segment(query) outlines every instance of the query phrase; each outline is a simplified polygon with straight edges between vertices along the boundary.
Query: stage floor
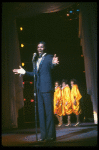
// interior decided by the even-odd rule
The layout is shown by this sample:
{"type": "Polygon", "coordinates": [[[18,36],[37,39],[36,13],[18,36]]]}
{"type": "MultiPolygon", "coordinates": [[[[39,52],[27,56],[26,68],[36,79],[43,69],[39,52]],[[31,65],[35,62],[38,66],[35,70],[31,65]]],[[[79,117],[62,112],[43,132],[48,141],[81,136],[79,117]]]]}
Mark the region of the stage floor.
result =
{"type": "MultiPolygon", "coordinates": [[[[73,126],[74,124],[70,127],[65,127],[65,125],[64,123],[61,127],[57,127],[56,125],[56,141],[52,142],[37,142],[36,140],[35,129],[16,129],[11,131],[7,131],[4,133],[2,133],[2,146],[23,146],[27,147],[36,146],[50,146],[52,147],[59,146],[63,147],[62,146],[66,147],[64,146],[97,146],[97,125],[96,125],[92,123],[81,123],[79,127],[75,127],[73,126]]],[[[38,140],[40,137],[40,130],[38,127],[38,140]]]]}

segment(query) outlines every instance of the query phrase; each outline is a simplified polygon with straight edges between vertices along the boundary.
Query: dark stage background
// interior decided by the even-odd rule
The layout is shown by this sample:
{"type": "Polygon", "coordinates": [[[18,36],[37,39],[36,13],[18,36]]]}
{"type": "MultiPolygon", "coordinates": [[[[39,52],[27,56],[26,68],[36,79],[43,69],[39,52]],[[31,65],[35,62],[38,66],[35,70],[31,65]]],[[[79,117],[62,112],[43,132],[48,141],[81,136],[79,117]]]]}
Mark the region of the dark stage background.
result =
{"type": "MultiPolygon", "coordinates": [[[[82,54],[82,48],[80,45],[80,39],[78,38],[79,20],[79,11],[76,10],[79,9],[79,4],[74,4],[73,6],[67,9],[65,9],[61,11],[53,13],[45,13],[38,15],[35,16],[31,18],[24,18],[26,19],[20,18],[16,19],[18,35],[20,46],[21,62],[25,63],[26,64],[22,67],[28,71],[32,71],[33,70],[32,61],[32,57],[34,52],[36,52],[36,48],[39,41],[45,41],[47,45],[47,52],[50,54],[56,54],[59,58],[60,63],[57,65],[52,73],[53,79],[53,85],[54,87],[54,82],[58,80],[61,84],[62,79],[67,79],[69,84],[70,79],[74,78],[77,79],[79,88],[81,93],[83,97],[81,101],[82,113],[80,117],[81,122],[82,121],[86,121],[83,119],[93,118],[93,114],[92,103],[89,95],[87,94],[86,89],[86,84],[84,62],[84,58],[82,54]],[[67,17],[67,13],[72,10],[74,12],[70,13],[67,17]],[[20,27],[24,27],[22,31],[20,31],[20,27]],[[21,47],[21,44],[24,44],[24,47],[21,47]],[[90,109],[90,111],[87,110],[90,109]]],[[[33,82],[33,78],[28,78],[24,76],[23,78],[24,84],[23,83],[24,89],[24,107],[23,109],[19,111],[19,126],[23,125],[22,124],[22,117],[24,122],[28,124],[34,122],[35,118],[34,109],[34,100],[32,103],[30,99],[34,99],[33,92],[33,83],[30,84],[29,80],[33,82]]],[[[74,115],[72,115],[72,122],[73,122],[77,121],[74,115]]],[[[66,117],[63,118],[64,123],[66,123],[66,117]]],[[[57,123],[57,119],[55,118],[56,123],[57,123]]]]}

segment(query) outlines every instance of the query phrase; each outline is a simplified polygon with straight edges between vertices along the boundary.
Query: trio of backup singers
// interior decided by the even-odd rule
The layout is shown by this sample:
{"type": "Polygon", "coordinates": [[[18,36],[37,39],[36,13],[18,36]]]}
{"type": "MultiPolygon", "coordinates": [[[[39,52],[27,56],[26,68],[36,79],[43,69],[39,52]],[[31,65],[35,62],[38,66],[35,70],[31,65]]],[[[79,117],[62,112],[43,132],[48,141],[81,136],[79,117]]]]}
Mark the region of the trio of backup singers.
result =
{"type": "Polygon", "coordinates": [[[54,99],[53,101],[54,105],[54,113],[58,119],[59,123],[58,126],[61,126],[62,124],[62,116],[63,116],[67,115],[68,117],[67,116],[68,120],[67,118],[68,122],[67,125],[64,126],[71,126],[70,116],[73,112],[75,114],[77,118],[77,123],[73,126],[78,126],[79,124],[79,114],[81,113],[80,104],[80,100],[82,97],[78,88],[78,84],[77,86],[76,81],[75,79],[71,79],[70,84],[71,84],[71,88],[69,87],[69,83],[68,85],[66,80],[62,80],[62,86],[61,88],[58,81],[55,82],[55,86],[54,99]]]}

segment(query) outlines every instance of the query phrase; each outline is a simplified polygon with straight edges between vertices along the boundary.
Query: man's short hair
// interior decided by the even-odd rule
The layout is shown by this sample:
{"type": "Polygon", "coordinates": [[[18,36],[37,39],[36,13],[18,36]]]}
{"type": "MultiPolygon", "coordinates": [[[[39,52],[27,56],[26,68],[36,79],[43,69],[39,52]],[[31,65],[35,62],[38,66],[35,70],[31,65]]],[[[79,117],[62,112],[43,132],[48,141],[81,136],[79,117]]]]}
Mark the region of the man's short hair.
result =
{"type": "Polygon", "coordinates": [[[43,41],[41,41],[37,44],[43,44],[45,48],[44,50],[46,50],[46,43],[43,41]]]}

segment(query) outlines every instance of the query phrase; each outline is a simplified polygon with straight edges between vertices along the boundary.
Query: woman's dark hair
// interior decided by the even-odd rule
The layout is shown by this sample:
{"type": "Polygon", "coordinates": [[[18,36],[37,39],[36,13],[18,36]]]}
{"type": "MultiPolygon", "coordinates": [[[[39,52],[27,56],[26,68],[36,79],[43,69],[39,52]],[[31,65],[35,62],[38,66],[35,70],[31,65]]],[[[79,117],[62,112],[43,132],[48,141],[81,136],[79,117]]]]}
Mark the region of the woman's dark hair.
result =
{"type": "Polygon", "coordinates": [[[70,82],[73,81],[75,85],[76,83],[77,85],[77,80],[75,79],[71,79],[70,82]]]}
{"type": "Polygon", "coordinates": [[[63,83],[64,81],[66,85],[67,84],[67,80],[63,79],[62,82],[63,83]]]}

